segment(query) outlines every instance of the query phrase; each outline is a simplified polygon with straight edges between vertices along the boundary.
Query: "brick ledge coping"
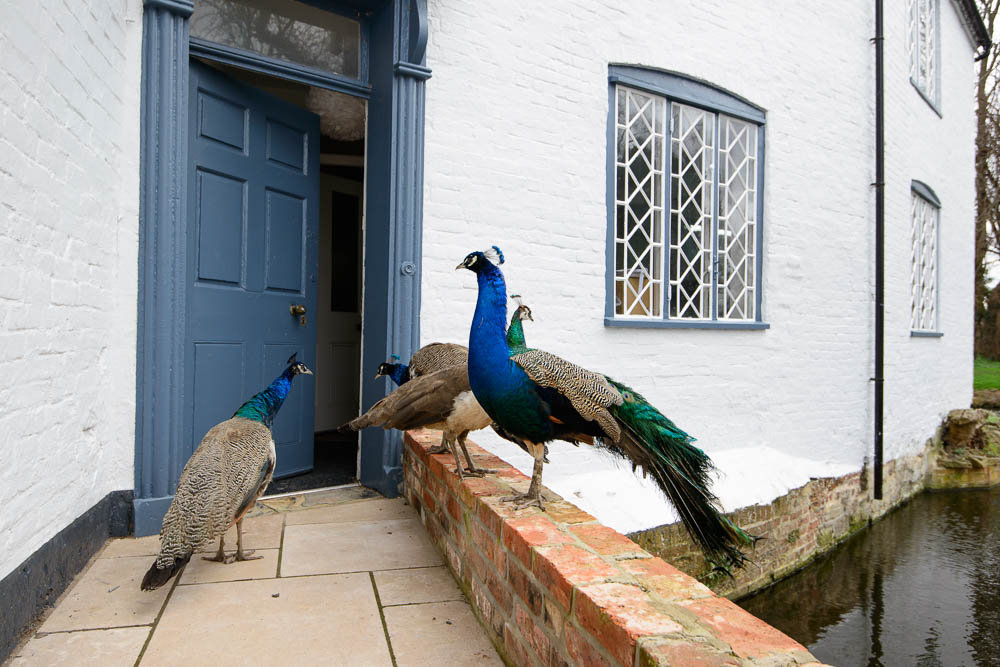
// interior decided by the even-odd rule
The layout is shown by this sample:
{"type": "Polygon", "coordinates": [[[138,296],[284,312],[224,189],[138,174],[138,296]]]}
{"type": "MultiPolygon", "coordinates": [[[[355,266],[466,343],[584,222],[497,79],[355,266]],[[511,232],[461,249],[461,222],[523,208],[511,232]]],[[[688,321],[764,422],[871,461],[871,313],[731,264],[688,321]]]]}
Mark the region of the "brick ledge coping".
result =
{"type": "Polygon", "coordinates": [[[546,488],[547,512],[500,502],[501,497],[526,490],[530,479],[498,457],[469,442],[468,446],[478,465],[496,471],[485,478],[457,479],[451,454],[429,455],[426,450],[440,442],[440,432],[422,430],[405,433],[404,478],[406,496],[418,511],[431,539],[443,555],[497,649],[509,664],[576,665],[777,665],[820,665],[803,646],[621,535],[546,488]]]}

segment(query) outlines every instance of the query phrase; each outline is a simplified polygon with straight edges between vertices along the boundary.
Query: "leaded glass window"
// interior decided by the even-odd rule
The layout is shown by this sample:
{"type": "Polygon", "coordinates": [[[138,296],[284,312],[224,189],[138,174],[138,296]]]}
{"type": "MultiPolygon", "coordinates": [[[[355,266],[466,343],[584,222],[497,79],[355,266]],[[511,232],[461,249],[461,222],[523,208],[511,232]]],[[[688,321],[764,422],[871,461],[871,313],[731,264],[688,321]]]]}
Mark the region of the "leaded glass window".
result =
{"type": "Polygon", "coordinates": [[[931,104],[936,106],[939,101],[939,49],[938,0],[908,0],[908,15],[910,38],[910,77],[913,84],[931,104]]]}
{"type": "Polygon", "coordinates": [[[911,199],[911,330],[916,331],[936,331],[937,327],[938,238],[939,208],[915,191],[911,199]]]}
{"type": "Polygon", "coordinates": [[[613,311],[614,319],[714,323],[759,323],[759,270],[760,150],[762,124],[701,105],[619,83],[613,87],[614,129],[613,311]]]}

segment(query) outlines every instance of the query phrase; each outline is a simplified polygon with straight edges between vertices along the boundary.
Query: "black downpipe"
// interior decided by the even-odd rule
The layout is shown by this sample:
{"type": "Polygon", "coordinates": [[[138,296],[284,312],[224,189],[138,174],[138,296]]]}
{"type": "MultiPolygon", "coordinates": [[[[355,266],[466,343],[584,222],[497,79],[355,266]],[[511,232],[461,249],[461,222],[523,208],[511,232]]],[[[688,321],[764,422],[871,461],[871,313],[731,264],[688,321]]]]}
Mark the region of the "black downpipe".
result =
{"type": "Polygon", "coordinates": [[[883,420],[884,356],[884,191],[885,187],[884,168],[885,147],[884,132],[883,0],[875,0],[875,117],[875,290],[874,409],[874,438],[873,493],[876,500],[882,500],[883,474],[883,420]]]}

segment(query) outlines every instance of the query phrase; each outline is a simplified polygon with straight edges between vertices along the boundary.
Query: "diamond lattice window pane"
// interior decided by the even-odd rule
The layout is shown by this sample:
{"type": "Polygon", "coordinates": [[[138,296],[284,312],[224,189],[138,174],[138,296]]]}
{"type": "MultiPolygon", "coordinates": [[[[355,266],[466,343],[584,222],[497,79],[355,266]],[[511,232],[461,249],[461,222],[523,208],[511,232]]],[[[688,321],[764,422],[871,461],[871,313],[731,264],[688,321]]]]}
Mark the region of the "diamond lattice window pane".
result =
{"type": "Polygon", "coordinates": [[[713,184],[715,167],[714,140],[714,114],[690,106],[674,103],[672,107],[671,141],[670,238],[670,268],[669,293],[670,317],[688,319],[709,319],[711,315],[711,260],[712,248],[711,235],[714,200],[713,184]]]}
{"type": "Polygon", "coordinates": [[[937,101],[938,53],[937,43],[938,39],[938,15],[937,0],[908,0],[908,18],[910,38],[910,76],[915,85],[932,101],[937,101]]]}
{"type": "Polygon", "coordinates": [[[755,125],[720,114],[719,123],[719,179],[718,236],[717,240],[718,266],[717,318],[721,320],[751,320],[755,319],[756,295],[755,291],[757,208],[757,129],[755,125]]]}
{"type": "Polygon", "coordinates": [[[616,86],[616,166],[615,293],[615,315],[661,319],[663,298],[663,201],[665,136],[664,132],[665,100],[624,86],[616,86]]]}
{"type": "Polygon", "coordinates": [[[935,331],[937,327],[937,247],[939,211],[935,206],[922,197],[913,193],[911,205],[911,329],[918,331],[935,331]]]}

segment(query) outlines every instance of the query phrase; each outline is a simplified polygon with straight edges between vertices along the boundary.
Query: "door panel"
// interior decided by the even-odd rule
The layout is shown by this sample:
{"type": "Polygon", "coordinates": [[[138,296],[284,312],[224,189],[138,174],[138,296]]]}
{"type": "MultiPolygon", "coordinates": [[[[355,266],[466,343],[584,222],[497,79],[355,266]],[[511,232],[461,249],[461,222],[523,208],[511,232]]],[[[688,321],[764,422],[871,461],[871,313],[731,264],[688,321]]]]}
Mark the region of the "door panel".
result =
{"type": "MultiPolygon", "coordinates": [[[[187,319],[185,329],[186,388],[184,414],[193,449],[208,428],[232,415],[238,406],[280,374],[293,351],[305,364],[315,365],[318,210],[319,144],[319,117],[235,80],[197,61],[191,61],[191,193],[188,222],[197,231],[188,235],[187,319]],[[305,324],[290,312],[291,305],[306,305],[305,324]]],[[[273,425],[277,454],[276,477],[312,468],[314,384],[311,376],[297,379],[273,425]]]]}

